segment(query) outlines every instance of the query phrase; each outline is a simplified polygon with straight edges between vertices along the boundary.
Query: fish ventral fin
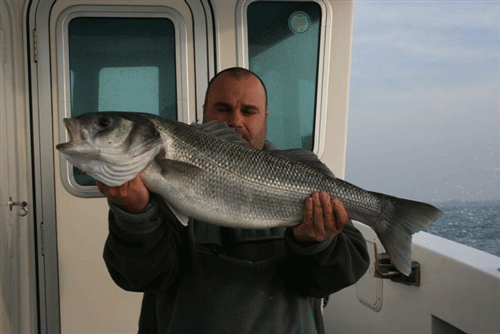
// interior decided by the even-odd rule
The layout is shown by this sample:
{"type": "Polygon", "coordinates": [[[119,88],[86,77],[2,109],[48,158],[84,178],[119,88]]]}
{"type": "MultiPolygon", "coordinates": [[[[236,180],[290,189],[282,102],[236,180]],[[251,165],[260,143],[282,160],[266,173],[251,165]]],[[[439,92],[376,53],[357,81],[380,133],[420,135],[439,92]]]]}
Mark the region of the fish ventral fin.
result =
{"type": "MultiPolygon", "coordinates": [[[[186,173],[193,174],[203,172],[203,169],[191,164],[184,162],[175,160],[167,159],[163,159],[157,158],[155,161],[161,169],[161,174],[164,176],[168,175],[169,178],[176,178],[178,174],[179,176],[186,173]]],[[[172,205],[166,201],[165,202],[179,221],[184,226],[188,226],[189,217],[184,214],[178,210],[172,205]]]]}
{"type": "Polygon", "coordinates": [[[187,226],[189,221],[189,217],[185,215],[172,206],[171,204],[165,201],[165,202],[168,206],[172,212],[183,226],[187,226]]]}
{"type": "Polygon", "coordinates": [[[201,124],[197,123],[192,123],[190,126],[201,131],[208,133],[219,139],[222,139],[238,145],[246,146],[249,144],[241,138],[243,137],[231,127],[230,127],[224,122],[220,122],[213,120],[215,121],[210,121],[206,123],[201,124]]]}

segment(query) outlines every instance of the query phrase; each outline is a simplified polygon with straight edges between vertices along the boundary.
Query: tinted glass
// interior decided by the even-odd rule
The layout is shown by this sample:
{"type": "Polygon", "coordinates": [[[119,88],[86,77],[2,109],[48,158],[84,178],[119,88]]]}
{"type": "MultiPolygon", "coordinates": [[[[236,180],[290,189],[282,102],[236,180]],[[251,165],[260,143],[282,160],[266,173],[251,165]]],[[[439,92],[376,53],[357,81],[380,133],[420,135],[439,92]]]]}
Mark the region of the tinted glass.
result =
{"type": "Polygon", "coordinates": [[[251,3],[247,10],[249,66],[251,70],[260,76],[266,85],[268,92],[268,139],[281,149],[296,148],[300,147],[312,150],[313,146],[316,100],[319,44],[321,21],[321,8],[316,2],[279,2],[265,1],[251,3]]]}
{"type": "MultiPolygon", "coordinates": [[[[69,25],[69,57],[71,77],[71,115],[76,116],[86,112],[107,111],[147,112],[177,120],[176,89],[175,34],[173,22],[165,18],[84,18],[73,19],[69,25]]],[[[92,185],[96,183],[90,178],[74,168],[76,182],[81,185],[92,185]]]]}

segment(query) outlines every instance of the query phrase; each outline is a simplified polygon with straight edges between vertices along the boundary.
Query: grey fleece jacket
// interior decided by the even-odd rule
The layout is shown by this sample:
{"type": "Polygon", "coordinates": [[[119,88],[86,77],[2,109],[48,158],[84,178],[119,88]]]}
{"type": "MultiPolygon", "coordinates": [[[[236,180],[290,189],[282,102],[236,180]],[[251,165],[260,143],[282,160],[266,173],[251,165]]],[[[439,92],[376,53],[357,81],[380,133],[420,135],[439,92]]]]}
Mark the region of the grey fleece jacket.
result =
{"type": "MultiPolygon", "coordinates": [[[[321,299],[356,282],[367,271],[369,258],[364,239],[360,232],[350,223],[334,239],[324,242],[303,244],[294,240],[291,229],[283,228],[260,230],[247,230],[226,228],[198,221],[190,221],[188,227],[182,226],[160,198],[153,195],[146,210],[139,214],[129,214],[110,203],[109,224],[109,234],[104,251],[104,258],[111,276],[118,285],[126,290],[144,293],[138,333],[215,333],[324,333],[321,305],[321,299]]],[[[265,149],[273,149],[271,144],[266,143],[265,149]]]]}

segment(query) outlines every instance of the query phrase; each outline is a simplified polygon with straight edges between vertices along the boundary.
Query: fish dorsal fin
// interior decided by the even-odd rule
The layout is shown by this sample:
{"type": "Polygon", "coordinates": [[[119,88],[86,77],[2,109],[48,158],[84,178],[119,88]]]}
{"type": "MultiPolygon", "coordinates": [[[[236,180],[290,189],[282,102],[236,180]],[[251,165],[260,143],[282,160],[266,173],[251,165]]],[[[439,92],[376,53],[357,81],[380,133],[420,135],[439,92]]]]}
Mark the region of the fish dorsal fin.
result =
{"type": "Polygon", "coordinates": [[[316,154],[312,152],[305,149],[290,149],[288,150],[284,150],[268,151],[269,153],[277,156],[281,156],[293,161],[301,163],[311,168],[320,172],[328,175],[333,176],[333,174],[329,168],[323,163],[319,159],[316,154]]]}
{"type": "Polygon", "coordinates": [[[191,126],[197,129],[210,134],[220,139],[226,140],[233,143],[240,145],[248,145],[248,143],[242,139],[241,135],[232,128],[227,125],[227,123],[223,122],[214,121],[210,121],[202,124],[196,123],[192,123],[191,126]]]}

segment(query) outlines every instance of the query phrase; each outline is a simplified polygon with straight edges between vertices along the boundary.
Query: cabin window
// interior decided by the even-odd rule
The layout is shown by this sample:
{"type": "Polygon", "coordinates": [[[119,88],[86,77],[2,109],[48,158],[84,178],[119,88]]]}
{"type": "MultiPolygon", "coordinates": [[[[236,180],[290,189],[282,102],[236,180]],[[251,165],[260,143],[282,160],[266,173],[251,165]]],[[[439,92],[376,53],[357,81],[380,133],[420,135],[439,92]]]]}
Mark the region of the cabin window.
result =
{"type": "Polygon", "coordinates": [[[175,34],[173,22],[166,18],[74,18],[69,25],[69,61],[72,74],[71,87],[72,117],[90,111],[130,111],[151,113],[177,120],[176,95],[176,81],[175,34]]]}
{"type": "Polygon", "coordinates": [[[318,74],[318,63],[320,47],[320,32],[322,12],[319,4],[315,2],[291,2],[260,1],[249,3],[247,10],[247,20],[248,52],[249,68],[261,77],[265,84],[268,92],[268,139],[274,143],[279,149],[302,148],[313,150],[316,113],[317,106],[318,74]]]}
{"type": "MultiPolygon", "coordinates": [[[[173,22],[167,18],[121,18],[99,17],[78,17],[69,22],[69,57],[71,109],[71,116],[77,116],[87,112],[108,111],[146,112],[177,120],[175,31],[173,22]]],[[[87,186],[96,184],[92,178],[73,168],[74,178],[77,184],[87,186]]]]}

